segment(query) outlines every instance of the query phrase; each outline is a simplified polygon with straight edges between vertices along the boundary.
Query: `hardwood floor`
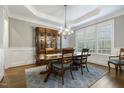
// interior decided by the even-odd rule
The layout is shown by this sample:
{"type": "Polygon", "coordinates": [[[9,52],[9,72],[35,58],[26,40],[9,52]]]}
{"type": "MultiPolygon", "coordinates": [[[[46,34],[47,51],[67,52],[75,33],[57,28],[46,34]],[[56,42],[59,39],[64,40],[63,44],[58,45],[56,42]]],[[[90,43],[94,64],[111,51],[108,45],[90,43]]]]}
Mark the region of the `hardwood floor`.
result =
{"type": "Polygon", "coordinates": [[[12,68],[5,70],[5,78],[7,83],[7,87],[12,88],[25,88],[26,86],[25,73],[25,69],[33,67],[36,67],[36,65],[29,65],[27,66],[23,66],[12,68]]]}
{"type": "Polygon", "coordinates": [[[7,86],[7,84],[5,78],[3,78],[0,82],[0,88],[6,88],[7,86]]]}
{"type": "Polygon", "coordinates": [[[115,70],[112,70],[112,72],[108,73],[99,80],[92,86],[90,87],[93,88],[124,88],[124,71],[120,73],[117,75],[115,74],[115,70]]]}
{"type": "MultiPolygon", "coordinates": [[[[33,67],[37,67],[34,65],[29,65],[27,66],[23,66],[12,68],[5,70],[5,78],[7,85],[6,87],[13,88],[25,88],[26,86],[25,73],[25,69],[33,67]]],[[[93,85],[92,84],[91,88],[120,88],[124,87],[124,71],[123,71],[117,75],[116,76],[115,71],[113,68],[110,73],[108,73],[105,75],[93,85]]],[[[98,66],[100,65],[96,65],[95,64],[93,65],[98,66]]]]}

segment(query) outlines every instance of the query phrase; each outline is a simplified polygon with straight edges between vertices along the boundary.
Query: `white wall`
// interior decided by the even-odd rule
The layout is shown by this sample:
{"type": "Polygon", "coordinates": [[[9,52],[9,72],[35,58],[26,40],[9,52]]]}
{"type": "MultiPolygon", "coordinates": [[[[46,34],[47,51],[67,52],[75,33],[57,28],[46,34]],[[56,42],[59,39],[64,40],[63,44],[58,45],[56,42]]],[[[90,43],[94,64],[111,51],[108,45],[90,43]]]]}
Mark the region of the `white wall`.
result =
{"type": "MultiPolygon", "coordinates": [[[[122,16],[118,16],[113,18],[114,22],[113,29],[113,42],[112,47],[113,45],[112,50],[112,54],[110,55],[117,55],[119,52],[119,48],[124,47],[124,15],[120,15],[122,16]]],[[[102,55],[96,54],[92,54],[88,59],[88,61],[94,63],[107,66],[107,63],[109,59],[109,55],[102,55]]]]}
{"type": "Polygon", "coordinates": [[[107,61],[108,63],[109,56],[105,55],[101,55],[93,54],[92,55],[88,57],[88,62],[89,62],[101,65],[107,66],[107,61]]]}
{"type": "Polygon", "coordinates": [[[5,65],[7,67],[5,68],[18,66],[31,64],[35,63],[35,49],[33,48],[9,48],[6,53],[6,60],[5,58],[6,63],[5,65]]]}
{"type": "MultiPolygon", "coordinates": [[[[5,51],[7,51],[6,54],[6,68],[8,67],[12,67],[22,65],[30,64],[34,63],[35,59],[34,54],[35,56],[35,51],[33,47],[24,47],[26,46],[20,47],[12,47],[10,43],[11,49],[10,47],[5,51]]],[[[88,60],[90,62],[91,62],[103,65],[107,65],[108,57],[107,55],[93,55],[89,57],[88,60]]],[[[63,36],[62,41],[63,44],[62,45],[63,48],[68,47],[74,47],[75,49],[75,36],[73,35],[71,36],[66,39],[65,40],[63,36]]],[[[120,43],[117,41],[124,38],[119,36],[121,36],[122,35],[123,37],[123,28],[124,26],[122,25],[121,28],[122,29],[119,35],[118,33],[115,38],[117,42],[115,42],[115,46],[116,44],[115,48],[121,47],[123,47],[118,44],[116,43],[120,43]]],[[[112,17],[114,16],[112,14],[111,16],[104,18],[102,18],[96,21],[95,19],[93,22],[88,22],[90,23],[83,25],[86,26],[90,24],[93,24],[94,23],[103,21],[107,19],[107,20],[112,17]]],[[[25,29],[26,28],[22,28],[21,23],[20,25],[19,24],[17,29],[20,29],[19,27],[20,26],[21,28],[21,30],[25,29]]],[[[113,55],[117,53],[114,53],[117,51],[113,51],[113,55]]],[[[118,22],[122,23],[121,24],[123,24],[123,20],[122,22],[118,21],[118,22]]],[[[24,23],[26,22],[24,21],[23,20],[22,24],[24,23]]],[[[121,20],[123,19],[123,17],[120,19],[118,20],[121,20]]],[[[12,25],[17,25],[16,23],[12,25]]],[[[11,39],[13,38],[8,37],[11,39]]],[[[123,43],[123,42],[124,41],[120,42],[123,43]]],[[[17,20],[20,21],[22,20],[17,20]]],[[[116,18],[115,20],[117,20],[116,18]]],[[[118,31],[117,29],[116,31],[118,31]]],[[[18,31],[17,32],[18,34],[18,31]]]]}
{"type": "Polygon", "coordinates": [[[8,43],[8,47],[5,51],[5,68],[13,67],[18,66],[31,64],[35,63],[35,51],[34,44],[35,46],[34,39],[34,30],[35,26],[39,26],[36,24],[35,24],[28,22],[24,21],[11,18],[9,18],[9,28],[8,39],[9,37],[8,43]]]}
{"type": "Polygon", "coordinates": [[[3,6],[0,6],[0,82],[4,75],[4,51],[3,44],[4,46],[3,42],[4,28],[4,10],[3,6]]]}
{"type": "Polygon", "coordinates": [[[64,48],[68,47],[69,43],[69,38],[67,36],[66,40],[63,35],[62,38],[62,48],[64,48]]]}
{"type": "Polygon", "coordinates": [[[3,49],[0,49],[0,81],[1,81],[4,75],[4,54],[3,49]]]}
{"type": "Polygon", "coordinates": [[[75,33],[73,33],[73,34],[69,36],[69,45],[68,46],[75,48],[75,33]]]}
{"type": "Polygon", "coordinates": [[[18,19],[9,18],[9,47],[21,47],[19,48],[26,47],[30,47],[28,48],[33,47],[34,47],[34,39],[35,41],[34,36],[34,32],[35,34],[34,29],[36,27],[31,26],[34,24],[29,23],[29,22],[17,20],[18,19]]]}
{"type": "Polygon", "coordinates": [[[114,47],[117,48],[124,47],[124,15],[122,15],[115,18],[115,23],[114,30],[115,28],[114,35],[114,47]]]}
{"type": "Polygon", "coordinates": [[[62,48],[71,47],[75,48],[75,33],[74,33],[70,35],[65,39],[63,35],[62,37],[62,48]]]}
{"type": "MultiPolygon", "coordinates": [[[[6,55],[5,62],[5,66],[6,68],[18,66],[22,65],[26,65],[35,63],[35,54],[34,39],[33,34],[34,36],[33,30],[36,26],[40,26],[40,25],[24,21],[12,18],[9,18],[9,37],[8,35],[9,39],[9,46],[6,50],[5,55],[6,55]]],[[[63,48],[68,47],[72,47],[75,45],[71,44],[71,42],[75,43],[74,42],[73,36],[71,36],[66,39],[65,40],[63,36],[62,39],[62,46],[63,48]]]]}
{"type": "Polygon", "coordinates": [[[4,24],[4,11],[2,6],[0,6],[0,48],[3,48],[3,36],[4,24]]]}

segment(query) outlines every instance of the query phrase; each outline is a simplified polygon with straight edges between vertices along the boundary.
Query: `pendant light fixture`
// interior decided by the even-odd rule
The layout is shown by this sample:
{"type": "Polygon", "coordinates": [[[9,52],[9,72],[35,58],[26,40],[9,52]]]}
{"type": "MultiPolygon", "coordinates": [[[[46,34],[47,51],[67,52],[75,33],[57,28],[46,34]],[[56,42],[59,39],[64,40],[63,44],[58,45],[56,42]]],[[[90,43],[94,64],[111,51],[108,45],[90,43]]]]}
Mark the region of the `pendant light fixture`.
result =
{"type": "Polygon", "coordinates": [[[65,19],[64,28],[61,29],[63,35],[65,39],[70,35],[73,34],[73,30],[70,29],[67,25],[67,5],[64,5],[65,9],[65,19]]]}

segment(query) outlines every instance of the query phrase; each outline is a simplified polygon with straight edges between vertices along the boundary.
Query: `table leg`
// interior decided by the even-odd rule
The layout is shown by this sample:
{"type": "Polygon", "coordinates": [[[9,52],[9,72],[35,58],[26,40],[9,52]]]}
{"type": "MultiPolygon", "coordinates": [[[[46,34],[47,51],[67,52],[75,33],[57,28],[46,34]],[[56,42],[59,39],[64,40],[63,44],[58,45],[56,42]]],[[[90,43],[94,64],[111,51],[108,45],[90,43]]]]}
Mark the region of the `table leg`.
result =
{"type": "Polygon", "coordinates": [[[40,74],[44,74],[48,73],[48,70],[44,71],[41,71],[40,74]]]}
{"type": "Polygon", "coordinates": [[[47,82],[49,77],[51,73],[52,72],[48,72],[48,73],[45,78],[44,81],[45,82],[47,82]]]}
{"type": "MultiPolygon", "coordinates": [[[[41,71],[40,74],[45,74],[49,72],[49,67],[48,70],[46,66],[46,71],[41,71]]],[[[48,65],[48,64],[47,63],[47,65],[48,65]]]]}
{"type": "Polygon", "coordinates": [[[44,80],[44,82],[47,82],[49,77],[52,72],[52,62],[49,66],[47,75],[46,76],[44,80]]]}

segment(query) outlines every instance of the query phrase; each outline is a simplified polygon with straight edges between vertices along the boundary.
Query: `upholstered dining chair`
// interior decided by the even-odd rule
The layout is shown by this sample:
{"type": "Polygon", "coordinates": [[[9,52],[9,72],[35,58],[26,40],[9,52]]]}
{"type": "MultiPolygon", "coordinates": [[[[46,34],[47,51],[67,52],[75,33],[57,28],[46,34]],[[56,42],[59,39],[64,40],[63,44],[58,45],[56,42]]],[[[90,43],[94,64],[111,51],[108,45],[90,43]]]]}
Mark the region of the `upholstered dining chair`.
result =
{"type": "Polygon", "coordinates": [[[115,68],[117,74],[118,68],[119,66],[120,70],[121,71],[122,71],[121,66],[124,66],[124,48],[121,48],[120,51],[119,56],[109,56],[108,66],[109,68],[109,73],[110,71],[110,64],[116,65],[115,66],[115,68]]]}
{"type": "Polygon", "coordinates": [[[74,63],[73,63],[76,67],[78,69],[77,67],[79,66],[81,68],[81,72],[83,76],[83,66],[85,65],[86,68],[89,73],[89,71],[87,65],[87,58],[89,53],[89,49],[82,49],[81,56],[77,57],[74,59],[74,63]]]}
{"type": "MultiPolygon", "coordinates": [[[[56,49],[54,48],[45,48],[45,53],[46,55],[51,54],[55,54],[56,53],[56,49]]],[[[57,62],[59,60],[50,60],[53,62],[57,62]]],[[[47,62],[46,61],[46,63],[47,63],[47,62]]],[[[48,61],[48,63],[49,63],[49,62],[48,61]]],[[[47,64],[47,66],[48,66],[48,65],[47,64]]]]}
{"type": "MultiPolygon", "coordinates": [[[[55,54],[56,52],[55,48],[45,48],[45,55],[51,54],[55,54]]],[[[49,62],[47,61],[45,61],[45,65],[43,66],[46,66],[46,71],[41,71],[40,74],[44,74],[48,72],[49,68],[49,62]]],[[[58,61],[56,60],[50,60],[56,62],[58,61]]]]}
{"type": "Polygon", "coordinates": [[[54,72],[59,72],[62,78],[62,83],[64,86],[64,74],[66,70],[70,70],[70,73],[73,80],[74,78],[72,73],[72,69],[73,59],[74,49],[72,48],[66,48],[62,49],[62,60],[61,58],[60,62],[56,63],[53,63],[53,68],[54,72]]]}

